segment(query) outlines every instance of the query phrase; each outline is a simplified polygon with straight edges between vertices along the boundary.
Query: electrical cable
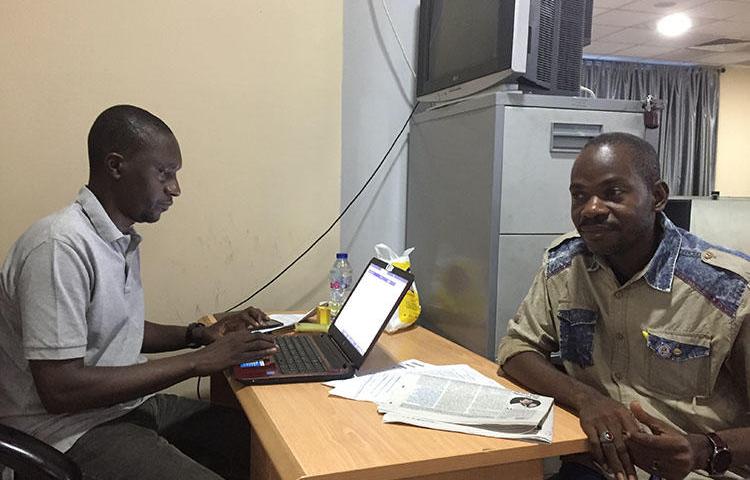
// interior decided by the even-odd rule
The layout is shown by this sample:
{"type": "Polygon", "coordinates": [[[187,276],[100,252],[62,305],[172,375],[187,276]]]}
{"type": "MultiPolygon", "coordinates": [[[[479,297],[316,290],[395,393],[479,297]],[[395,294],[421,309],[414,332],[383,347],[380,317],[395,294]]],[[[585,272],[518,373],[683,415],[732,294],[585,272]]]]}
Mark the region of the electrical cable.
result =
{"type": "MultiPolygon", "coordinates": [[[[301,253],[288,265],[270,280],[246,298],[233,306],[225,310],[224,313],[229,312],[245,304],[272,284],[294,265],[322,240],[327,235],[346,213],[354,203],[361,195],[380,169],[408,125],[416,110],[419,104],[418,100],[414,105],[407,119],[385,154],[375,169],[356,195],[351,200],[327,229],[309,246],[301,253]]],[[[409,60],[405,49],[396,30],[387,5],[386,0],[382,0],[382,4],[387,18],[401,51],[403,57],[413,77],[416,78],[416,73],[409,60]]],[[[196,397],[201,400],[200,387],[201,377],[198,377],[196,387],[196,397]]]]}
{"type": "Polygon", "coordinates": [[[596,93],[591,89],[587,87],[581,85],[580,87],[579,85],[579,91],[583,92],[587,94],[592,98],[597,98],[596,93]]]}
{"type": "Polygon", "coordinates": [[[273,283],[295,264],[324,238],[347,212],[354,203],[361,195],[385,162],[394,147],[408,125],[415,112],[419,102],[416,102],[408,117],[383,157],[375,169],[356,195],[351,200],[326,230],[288,265],[270,280],[246,298],[226,310],[225,313],[233,310],[246,303],[264,290],[273,283]]]}
{"type": "MultiPolygon", "coordinates": [[[[309,246],[288,265],[269,281],[246,298],[232,307],[223,312],[226,313],[233,310],[249,301],[273,283],[294,265],[327,235],[346,213],[354,203],[361,195],[381,168],[411,120],[419,104],[417,100],[409,115],[388,149],[375,169],[358,192],[336,218],[330,226],[309,246]]],[[[202,399],[200,392],[201,377],[198,376],[196,386],[196,395],[198,399],[202,399]]]]}
{"type": "Polygon", "coordinates": [[[411,73],[413,78],[418,77],[414,69],[409,60],[408,56],[404,47],[397,32],[389,11],[386,0],[382,0],[382,5],[389,23],[397,42],[399,46],[403,57],[411,73]]]}

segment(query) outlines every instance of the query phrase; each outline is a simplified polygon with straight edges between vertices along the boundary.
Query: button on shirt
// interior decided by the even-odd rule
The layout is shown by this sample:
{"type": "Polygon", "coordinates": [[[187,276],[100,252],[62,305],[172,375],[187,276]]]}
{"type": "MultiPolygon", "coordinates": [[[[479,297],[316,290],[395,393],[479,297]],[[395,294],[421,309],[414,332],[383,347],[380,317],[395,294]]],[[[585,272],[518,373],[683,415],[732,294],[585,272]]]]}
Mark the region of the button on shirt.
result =
{"type": "MultiPolygon", "coordinates": [[[[663,237],[650,263],[624,285],[620,285],[611,269],[604,260],[589,252],[581,238],[573,233],[558,239],[546,253],[543,265],[499,346],[497,356],[500,366],[519,352],[532,351],[548,356],[558,349],[568,374],[626,405],[638,399],[648,412],[685,432],[704,432],[750,426],[750,305],[750,256],[711,244],[674,226],[663,214],[660,219],[663,237]]],[[[692,473],[691,478],[704,478],[692,473]]]]}
{"type": "Polygon", "coordinates": [[[37,393],[27,360],[60,360],[82,358],[86,366],[128,366],[147,361],[141,353],[144,329],[144,302],[140,274],[139,245],[141,238],[133,229],[124,234],[118,230],[92,192],[83,186],[74,204],[37,222],[28,229],[12,247],[0,270],[0,422],[27,432],[63,451],[71,447],[77,439],[92,427],[122,415],[141,403],[142,399],[72,414],[50,414],[44,408],[37,393]]]}

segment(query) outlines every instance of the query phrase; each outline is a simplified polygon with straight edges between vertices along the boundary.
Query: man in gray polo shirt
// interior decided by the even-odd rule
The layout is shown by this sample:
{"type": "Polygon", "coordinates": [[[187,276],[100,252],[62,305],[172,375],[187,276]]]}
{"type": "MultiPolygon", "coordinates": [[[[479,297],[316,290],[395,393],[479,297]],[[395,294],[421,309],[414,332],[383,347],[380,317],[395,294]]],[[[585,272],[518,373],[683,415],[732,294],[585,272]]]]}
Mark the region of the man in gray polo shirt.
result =
{"type": "Polygon", "coordinates": [[[269,320],[262,311],[252,308],[227,316],[213,326],[193,324],[187,327],[160,325],[146,321],[140,273],[139,236],[132,226],[138,222],[156,222],[181,192],[176,175],[182,163],[178,141],[164,122],[141,108],[122,105],[107,109],[96,118],[88,137],[90,177],[72,205],[35,223],[13,245],[0,270],[0,423],[23,430],[66,453],[78,463],[86,478],[211,479],[247,476],[249,457],[248,423],[239,413],[202,402],[154,392],[192,377],[208,375],[239,363],[268,356],[276,350],[271,336],[250,333],[246,327],[269,320]],[[206,346],[180,355],[147,362],[143,354],[206,346]]]}

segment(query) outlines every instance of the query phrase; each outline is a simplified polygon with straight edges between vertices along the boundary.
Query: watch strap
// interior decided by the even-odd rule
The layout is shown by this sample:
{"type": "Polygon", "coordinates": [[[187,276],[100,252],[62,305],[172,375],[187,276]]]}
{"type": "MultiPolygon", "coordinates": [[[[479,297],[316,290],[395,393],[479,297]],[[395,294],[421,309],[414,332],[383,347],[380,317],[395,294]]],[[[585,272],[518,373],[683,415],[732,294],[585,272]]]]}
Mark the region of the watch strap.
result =
{"type": "Polygon", "coordinates": [[[205,326],[204,324],[197,322],[193,322],[188,325],[186,329],[185,336],[185,343],[187,348],[198,348],[203,345],[195,334],[196,330],[204,328],[205,326]]]}
{"type": "Polygon", "coordinates": [[[724,465],[717,465],[717,459],[720,456],[730,456],[731,454],[727,444],[719,435],[714,432],[709,432],[704,435],[708,438],[711,447],[711,451],[708,460],[706,471],[711,474],[723,474],[727,469],[729,465],[729,461],[724,465]]]}

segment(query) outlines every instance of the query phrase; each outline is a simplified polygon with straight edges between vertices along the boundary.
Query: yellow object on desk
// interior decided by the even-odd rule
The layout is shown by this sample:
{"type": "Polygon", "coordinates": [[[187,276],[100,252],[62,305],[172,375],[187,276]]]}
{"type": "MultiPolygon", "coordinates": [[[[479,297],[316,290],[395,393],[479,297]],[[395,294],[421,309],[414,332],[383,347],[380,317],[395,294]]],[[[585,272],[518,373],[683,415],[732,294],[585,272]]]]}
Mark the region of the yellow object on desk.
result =
{"type": "Polygon", "coordinates": [[[317,313],[318,323],[322,325],[330,325],[330,308],[326,302],[321,302],[321,304],[317,306],[317,313]]]}
{"type": "Polygon", "coordinates": [[[294,330],[297,332],[317,332],[324,333],[328,332],[329,324],[307,323],[300,322],[296,324],[294,330]]]}

